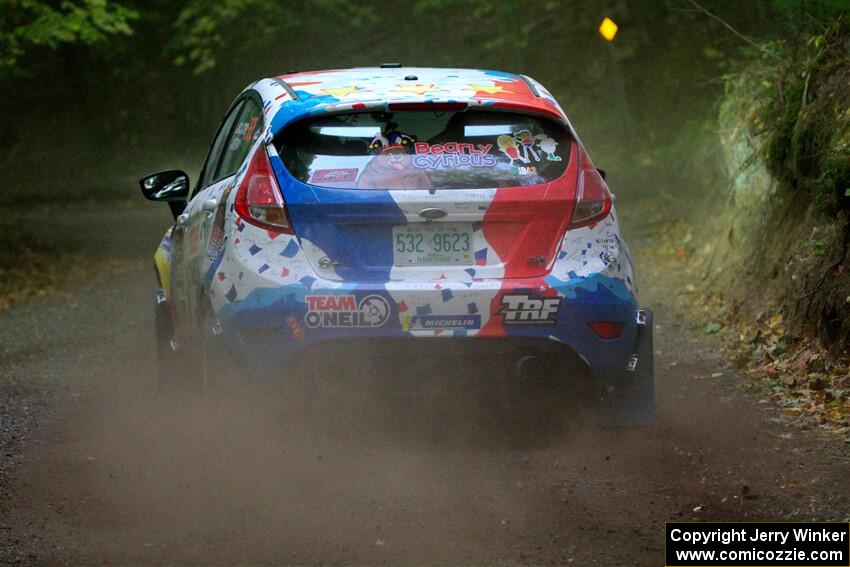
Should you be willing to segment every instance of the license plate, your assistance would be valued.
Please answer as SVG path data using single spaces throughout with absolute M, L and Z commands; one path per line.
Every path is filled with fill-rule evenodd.
M 399 266 L 467 265 L 473 265 L 473 232 L 471 224 L 457 223 L 418 223 L 393 227 L 393 234 L 394 265 Z

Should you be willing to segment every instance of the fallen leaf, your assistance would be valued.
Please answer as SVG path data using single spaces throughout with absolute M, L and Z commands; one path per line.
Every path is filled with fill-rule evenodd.
M 705 326 L 704 331 L 707 334 L 714 334 L 719 332 L 723 327 L 721 324 L 714 322 L 710 322 Z

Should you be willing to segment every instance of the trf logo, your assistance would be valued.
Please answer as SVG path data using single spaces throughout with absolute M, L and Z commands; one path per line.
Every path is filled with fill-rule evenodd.
M 528 294 L 509 294 L 502 297 L 501 302 L 503 308 L 501 313 L 505 325 L 555 325 L 562 298 L 558 297 L 552 298 L 534 298 Z

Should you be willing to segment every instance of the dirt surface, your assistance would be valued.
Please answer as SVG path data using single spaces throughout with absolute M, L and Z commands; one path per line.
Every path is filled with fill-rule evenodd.
M 56 234 L 75 234 L 68 246 L 108 256 L 122 267 L 87 285 L 67 290 L 71 294 L 18 305 L 0 315 L 0 562 L 31 564 L 499 564 L 662 565 L 665 520 L 846 520 L 850 512 L 850 451 L 840 439 L 785 427 L 770 404 L 744 389 L 713 338 L 702 336 L 675 307 L 675 278 L 654 270 L 649 255 L 639 256 L 643 302 L 656 308 L 658 423 L 635 431 L 605 430 L 590 424 L 581 408 L 571 407 L 564 421 L 541 423 L 519 410 L 477 403 L 479 391 L 459 391 L 451 403 L 413 402 L 389 404 L 380 397 L 334 406 L 309 420 L 277 389 L 257 386 L 235 395 L 194 398 L 157 396 L 154 387 L 151 251 L 169 219 L 164 209 L 71 215 Z M 637 251 L 653 234 L 634 230 L 626 233 Z M 458 375 L 480 372 L 472 360 L 469 368 L 454 368 Z M 428 379 L 428 369 L 405 368 Z

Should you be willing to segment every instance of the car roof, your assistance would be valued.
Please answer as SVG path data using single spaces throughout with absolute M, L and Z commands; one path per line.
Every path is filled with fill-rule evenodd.
M 524 75 L 486 70 L 407 67 L 396 66 L 392 67 L 371 67 L 290 73 L 260 80 L 247 88 L 257 91 L 263 99 L 266 118 L 273 136 L 292 121 L 309 115 L 383 108 L 392 103 L 424 103 L 431 104 L 464 103 L 470 106 L 491 107 L 542 114 L 566 123 L 566 116 L 552 95 L 540 83 Z

